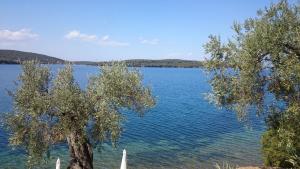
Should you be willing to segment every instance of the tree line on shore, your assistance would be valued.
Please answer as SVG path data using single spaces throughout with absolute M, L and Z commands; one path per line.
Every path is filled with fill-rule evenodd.
M 114 61 L 98 61 L 100 62 L 92 61 L 69 61 L 63 60 L 58 58 L 40 54 L 30 52 L 26 52 L 13 50 L 0 50 L 0 64 L 20 64 L 25 61 L 36 60 L 43 64 L 60 64 L 69 63 L 81 65 L 86 65 L 99 66 L 110 65 L 114 63 Z M 168 67 L 189 68 L 195 68 L 203 66 L 203 61 L 188 60 L 174 59 L 150 60 L 151 59 L 132 59 L 130 60 L 124 60 L 123 62 L 129 67 Z

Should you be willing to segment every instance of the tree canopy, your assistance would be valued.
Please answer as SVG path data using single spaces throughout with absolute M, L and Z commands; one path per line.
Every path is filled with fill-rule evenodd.
M 264 114 L 268 115 L 266 120 L 268 129 L 262 138 L 263 152 L 266 165 L 280 166 L 285 167 L 299 167 L 300 145 L 300 5 L 290 4 L 286 0 L 282 0 L 276 4 L 272 4 L 264 9 L 257 12 L 257 17 L 247 19 L 242 23 L 234 23 L 233 28 L 235 34 L 232 39 L 225 42 L 218 36 L 210 36 L 209 42 L 205 44 L 206 53 L 210 56 L 205 65 L 206 69 L 212 74 L 211 83 L 213 90 L 209 98 L 217 104 L 236 111 L 240 120 L 248 120 L 249 113 L 254 112 L 259 115 Z
M 9 113 L 6 118 L 6 125 L 11 133 L 10 144 L 25 148 L 28 155 L 28 167 L 31 168 L 40 164 L 50 152 L 52 145 L 63 142 L 68 142 L 71 160 L 68 168 L 85 169 L 93 168 L 93 155 L 92 146 L 107 140 L 114 142 L 119 138 L 122 130 L 121 124 L 124 118 L 121 111 L 125 109 L 129 109 L 134 111 L 141 115 L 149 108 L 154 106 L 155 102 L 150 89 L 143 86 L 141 74 L 136 70 L 128 70 L 124 63 L 114 63 L 110 66 L 104 66 L 99 69 L 99 74 L 90 78 L 88 86 L 86 90 L 81 89 L 74 79 L 72 65 L 68 64 L 63 67 L 58 73 L 55 78 L 48 67 L 35 61 L 24 62 L 22 66 L 23 71 L 19 77 L 18 89 L 11 94 L 14 100 L 14 111 Z

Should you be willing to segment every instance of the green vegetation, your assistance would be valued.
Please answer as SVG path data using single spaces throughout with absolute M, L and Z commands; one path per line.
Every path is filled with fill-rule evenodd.
M 45 55 L 35 53 L 18 51 L 12 50 L 0 50 L 0 64 L 19 64 L 25 61 L 36 60 L 43 64 L 62 64 L 69 61 L 67 61 Z M 122 61 L 125 62 L 128 67 L 173 67 L 186 68 L 201 67 L 203 62 L 199 61 L 186 60 L 174 59 L 152 60 L 142 59 L 133 59 L 131 60 L 126 60 Z M 114 63 L 114 61 L 109 62 L 107 61 L 100 62 L 84 61 L 73 61 L 72 63 L 74 64 L 99 66 L 110 65 Z
M 236 23 L 232 26 L 236 34 L 232 39 L 225 43 L 221 42 L 220 37 L 214 36 L 210 36 L 210 40 L 205 46 L 206 51 L 211 57 L 205 66 L 212 75 L 211 83 L 213 91 L 209 98 L 219 105 L 236 111 L 240 120 L 249 120 L 249 113 L 254 112 L 258 115 L 264 114 L 268 115 L 267 122 L 267 131 L 263 134 L 262 141 L 262 148 L 265 164 L 273 166 L 300 168 L 300 54 L 300 5 L 291 5 L 285 0 L 281 0 L 280 2 L 257 12 L 257 17 L 248 19 L 242 24 Z
M 13 50 L 0 50 L 0 64 L 19 64 L 25 61 L 33 60 L 37 60 L 41 63 L 46 64 L 61 64 L 65 62 L 64 60 L 53 57 L 52 57 L 45 55 L 28 52 L 25 52 Z
M 125 60 L 126 65 L 130 67 L 174 67 L 187 68 L 200 67 L 202 66 L 202 62 L 200 61 L 182 60 L 178 59 L 171 59 L 155 60 L 137 59 L 133 59 L 131 60 Z M 76 64 L 98 65 L 102 66 L 101 65 L 111 64 L 114 62 L 88 62 L 78 61 L 80 62 L 73 62 Z
M 11 94 L 14 100 L 14 111 L 7 114 L 6 119 L 6 125 L 11 133 L 9 141 L 11 145 L 25 148 L 28 155 L 28 167 L 31 168 L 41 165 L 43 160 L 49 156 L 52 145 L 63 142 L 67 142 L 69 146 L 70 158 L 69 169 L 79 169 L 77 168 L 88 169 L 93 168 L 93 146 L 104 141 L 112 141 L 114 144 L 120 136 L 122 129 L 121 124 L 124 119 L 120 110 L 128 109 L 137 112 L 140 116 L 149 108 L 154 106 L 155 102 L 152 96 L 149 88 L 143 86 L 141 82 L 142 78 L 140 74 L 135 70 L 129 71 L 124 63 L 114 63 L 110 66 L 103 66 L 100 73 L 96 76 L 90 78 L 89 84 L 86 90 L 82 90 L 74 80 L 72 66 L 67 65 L 59 71 L 55 79 L 53 79 L 48 67 L 42 65 L 35 61 L 29 61 L 22 65 L 23 71 L 19 77 L 19 83 L 17 91 Z

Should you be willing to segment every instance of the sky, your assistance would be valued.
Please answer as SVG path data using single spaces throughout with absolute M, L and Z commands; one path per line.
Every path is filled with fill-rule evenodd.
M 208 40 L 209 34 L 220 35 L 223 40 L 231 38 L 233 34 L 231 27 L 234 21 L 241 22 L 248 18 L 256 16 L 256 11 L 263 8 L 276 0 L 176 0 L 85 0 L 53 0 L 49 1 L 35 0 L 1 0 L 0 11 L 0 49 L 9 49 L 40 53 L 72 61 L 103 61 L 133 59 L 174 59 L 203 60 L 207 56 L 204 52 L 203 46 Z

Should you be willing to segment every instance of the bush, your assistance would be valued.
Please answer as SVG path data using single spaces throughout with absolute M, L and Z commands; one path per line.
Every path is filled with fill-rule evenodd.
M 267 166 L 279 167 L 288 168 L 293 168 L 294 166 L 294 164 L 290 161 L 291 159 L 291 154 L 285 150 L 284 146 L 280 146 L 280 140 L 276 132 L 276 131 L 270 129 L 264 133 L 261 140 L 262 144 L 262 149 L 264 164 Z

